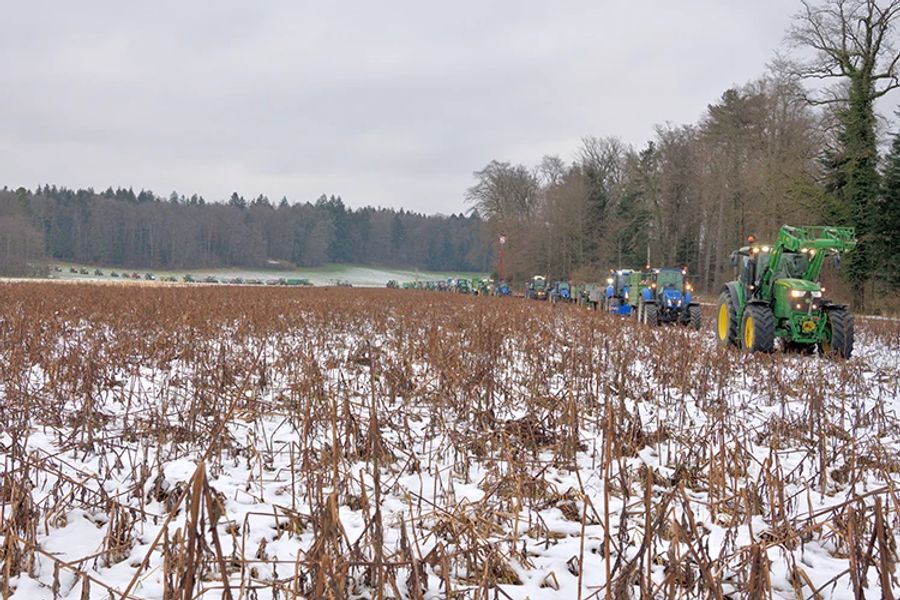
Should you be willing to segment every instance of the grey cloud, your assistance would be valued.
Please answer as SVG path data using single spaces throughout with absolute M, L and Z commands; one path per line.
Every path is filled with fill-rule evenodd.
M 795 6 L 778 0 L 749 3 L 691 0 L 684 2 L 461 2 L 439 5 L 425 2 L 155 2 L 16 3 L 5 11 L 6 34 L 0 40 L 0 69 L 6 82 L 0 98 L 0 176 L 6 185 L 131 186 L 225 198 L 231 191 L 304 201 L 323 193 L 339 193 L 352 205 L 377 204 L 430 212 L 455 212 L 464 209 L 463 194 L 473 172 L 493 158 L 533 164 L 550 152 L 571 159 L 583 135 L 614 135 L 641 146 L 659 122 L 693 122 L 727 87 L 759 76 L 781 40 Z

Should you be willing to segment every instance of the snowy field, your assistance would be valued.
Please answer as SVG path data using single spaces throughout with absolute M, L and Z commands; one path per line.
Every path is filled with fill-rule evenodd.
M 858 321 L 855 356 L 848 362 L 794 354 L 751 356 L 717 348 L 710 323 L 699 332 L 676 327 L 651 328 L 571 306 L 413 291 L 0 284 L 0 408 L 2 588 L 14 598 L 182 598 L 317 598 L 707 598 L 878 598 L 898 596 L 897 539 L 900 529 L 900 322 Z
M 280 278 L 307 278 L 314 286 L 333 286 L 339 282 L 348 283 L 355 287 L 384 287 L 389 280 L 395 280 L 400 283 L 419 281 L 436 281 L 459 277 L 472 278 L 483 278 L 486 274 L 455 272 L 433 272 L 402 269 L 390 269 L 351 265 L 341 265 L 335 264 L 317 268 L 300 268 L 287 270 L 235 269 L 205 269 L 162 271 L 151 270 L 158 279 L 168 276 L 174 277 L 180 281 L 188 273 L 199 282 L 209 276 L 224 280 L 230 280 L 235 278 L 267 280 L 276 280 Z M 50 275 L 53 279 L 67 281 L 124 281 L 110 276 L 111 271 L 145 274 L 148 270 L 124 270 L 120 268 L 101 268 L 102 276 L 94 275 L 96 267 L 60 263 L 56 265 L 62 271 L 53 271 Z M 87 274 L 71 273 L 73 267 L 77 270 L 84 268 Z

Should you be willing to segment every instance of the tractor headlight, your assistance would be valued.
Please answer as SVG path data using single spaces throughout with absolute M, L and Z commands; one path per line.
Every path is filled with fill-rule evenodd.
M 820 291 L 814 291 L 810 293 L 813 298 L 819 298 L 822 296 L 822 292 Z
M 791 297 L 794 298 L 801 298 L 805 296 L 807 292 L 800 290 L 792 290 L 791 293 Z

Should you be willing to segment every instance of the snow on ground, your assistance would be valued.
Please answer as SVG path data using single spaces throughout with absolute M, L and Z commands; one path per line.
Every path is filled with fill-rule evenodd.
M 142 269 L 101 268 L 102 276 L 95 275 L 95 266 L 85 267 L 87 274 L 71 273 L 69 264 L 59 264 L 61 271 L 51 272 L 51 278 L 64 281 L 124 281 L 120 278 L 112 278 L 110 272 L 125 273 L 139 273 L 142 277 L 147 272 L 152 272 L 158 278 L 169 276 L 175 277 L 180 281 L 184 275 L 189 274 L 196 280 L 200 281 L 209 276 L 222 280 L 240 278 L 245 279 L 276 280 L 280 278 L 307 278 L 315 286 L 333 286 L 339 282 L 348 283 L 355 287 L 384 287 L 389 280 L 395 280 L 399 283 L 421 281 L 437 281 L 460 277 L 473 278 L 480 278 L 486 275 L 477 273 L 417 271 L 419 270 L 381 268 L 352 265 L 328 265 L 317 268 L 299 268 L 287 270 L 269 270 L 232 268 L 161 271 Z
M 207 597 L 221 597 L 221 583 L 212 533 L 215 529 L 235 597 L 275 598 L 303 588 L 314 598 L 316 580 L 350 597 L 371 597 L 379 580 L 388 597 L 414 597 L 414 571 L 425 598 L 444 598 L 447 584 L 464 597 L 495 587 L 507 598 L 604 598 L 609 576 L 618 595 L 665 597 L 749 596 L 756 585 L 778 597 L 853 598 L 855 584 L 864 598 L 882 598 L 880 574 L 900 528 L 900 383 L 900 333 L 861 325 L 854 358 L 844 362 L 803 355 L 751 356 L 717 349 L 711 329 L 647 328 L 605 315 L 518 300 L 461 298 L 420 292 L 346 291 L 343 301 L 324 310 L 314 301 L 294 307 L 257 307 L 258 330 L 213 316 L 179 331 L 150 325 L 140 346 L 128 321 L 56 318 L 66 328 L 19 338 L 54 342 L 57 349 L 3 365 L 5 401 L 28 406 L 28 415 L 0 435 L 5 464 L 4 499 L 10 501 L 12 481 L 30 481 L 30 497 L 40 516 L 35 563 L 12 581 L 20 598 L 82 598 L 83 576 L 53 566 L 52 556 L 92 576 L 90 598 L 107 598 L 111 589 L 141 598 L 164 598 L 178 536 L 190 529 L 190 509 L 183 496 L 205 471 L 210 487 L 202 553 L 208 560 L 198 577 Z M 379 558 L 396 565 L 380 579 L 365 568 Z M 8 521 L 16 515 L 9 502 L 2 511 Z

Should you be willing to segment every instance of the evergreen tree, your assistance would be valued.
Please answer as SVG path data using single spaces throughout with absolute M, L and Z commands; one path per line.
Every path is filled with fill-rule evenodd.
M 247 203 L 245 199 L 236 192 L 233 192 L 228 201 L 228 205 L 234 207 L 241 209 L 245 209 L 247 207 Z
M 407 239 L 406 230 L 399 214 L 395 214 L 391 226 L 391 247 L 395 252 L 402 248 Z
M 874 266 L 875 274 L 895 288 L 900 287 L 900 132 L 894 136 L 884 170 L 880 198 L 873 212 L 875 216 L 872 239 Z

